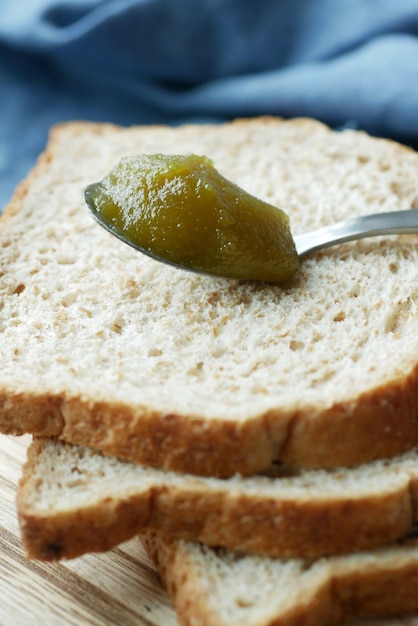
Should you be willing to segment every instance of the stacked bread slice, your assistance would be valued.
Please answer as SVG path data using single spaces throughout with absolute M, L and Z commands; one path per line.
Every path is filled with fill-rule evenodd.
M 341 554 L 379 547 L 411 536 L 418 521 L 418 452 L 414 451 L 387 461 L 376 461 L 360 467 L 342 470 L 301 470 L 292 476 L 257 476 L 243 478 L 239 476 L 227 479 L 201 477 L 159 470 L 105 456 L 89 448 L 48 440 L 38 440 L 31 445 L 18 496 L 18 504 L 23 540 L 29 555 L 37 559 L 72 558 L 91 550 L 103 552 L 147 528 L 184 540 L 197 540 L 213 547 L 220 546 L 237 551 L 275 557 L 315 559 L 328 554 Z
M 0 430 L 7 434 L 34 434 L 17 499 L 23 542 L 29 557 L 44 559 L 70 558 L 89 551 L 106 550 L 138 533 L 159 566 L 182 624 L 266 626 L 276 624 L 338 624 L 343 617 L 407 614 L 418 610 L 418 553 L 414 540 L 418 494 L 418 235 L 390 236 L 349 243 L 308 257 L 293 280 L 279 286 L 198 276 L 162 265 L 130 249 L 99 227 L 83 207 L 82 188 L 106 175 L 122 156 L 139 153 L 193 153 L 209 155 L 224 176 L 289 213 L 293 234 L 356 215 L 418 207 L 418 154 L 406 148 L 353 131 L 333 132 L 316 121 L 262 118 L 214 126 L 120 128 L 110 125 L 71 123 L 53 129 L 48 148 L 5 212 L 0 233 L 1 339 Z

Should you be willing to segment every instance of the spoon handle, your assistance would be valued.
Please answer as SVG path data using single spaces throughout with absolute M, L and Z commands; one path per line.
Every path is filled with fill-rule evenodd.
M 373 236 L 395 234 L 415 233 L 418 232 L 418 210 L 416 209 L 398 211 L 366 215 L 329 225 L 308 233 L 294 236 L 294 240 L 297 252 L 300 257 L 317 250 L 333 246 L 340 243 Z

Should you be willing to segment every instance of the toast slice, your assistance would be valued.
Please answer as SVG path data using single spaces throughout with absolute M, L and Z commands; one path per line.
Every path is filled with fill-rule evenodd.
M 417 521 L 418 501 L 418 452 L 414 451 L 389 461 L 377 461 L 360 467 L 343 470 L 302 470 L 290 476 L 276 470 L 269 475 L 242 478 L 238 476 L 227 479 L 208 478 L 163 471 L 105 456 L 91 449 L 50 440 L 38 440 L 31 444 L 18 492 L 17 507 L 23 544 L 29 557 L 46 560 L 76 557 L 86 552 L 106 550 L 132 537 L 143 529 L 158 530 L 175 537 L 252 553 L 284 557 L 318 557 L 322 555 L 358 551 L 392 543 L 410 533 Z
M 354 215 L 418 207 L 418 154 L 397 144 L 352 131 L 334 132 L 316 121 L 261 118 L 215 126 L 151 127 L 121 128 L 110 125 L 71 123 L 56 128 L 35 170 L 18 189 L 3 218 L 0 230 L 0 361 L 0 432 L 54 436 L 144 464 L 194 474 L 224 476 L 262 472 L 276 460 L 293 466 L 326 468 L 353 465 L 399 454 L 418 444 L 418 235 L 367 239 L 318 253 L 303 261 L 296 278 L 281 286 L 199 276 L 168 267 L 139 254 L 100 228 L 83 205 L 82 188 L 106 175 L 122 156 L 138 153 L 202 153 L 211 157 L 220 172 L 248 191 L 288 212 L 294 234 Z
M 158 568 L 178 617 L 181 626 L 337 626 L 346 618 L 369 617 L 407 616 L 418 610 L 418 543 L 413 541 L 374 551 L 324 558 L 316 561 L 271 559 L 218 549 L 212 549 L 202 544 L 172 539 L 158 533 L 147 532 L 141 536 L 141 541 Z

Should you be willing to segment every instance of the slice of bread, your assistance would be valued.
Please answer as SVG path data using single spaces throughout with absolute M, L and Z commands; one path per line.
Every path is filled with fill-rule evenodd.
M 357 464 L 397 454 L 418 444 L 418 235 L 363 240 L 324 251 L 304 260 L 296 278 L 282 286 L 212 278 L 170 268 L 139 254 L 107 233 L 92 218 L 83 204 L 82 191 L 87 184 L 100 179 L 125 155 L 140 153 L 202 153 L 210 156 L 221 173 L 249 191 L 288 212 L 294 234 L 355 215 L 418 207 L 418 154 L 396 144 L 351 131 L 337 133 L 312 120 L 284 121 L 264 118 L 213 126 L 119 128 L 114 126 L 71 123 L 54 130 L 47 150 L 26 182 L 19 187 L 4 217 L 0 232 L 0 360 L 0 429 L 3 433 L 54 436 L 148 465 L 192 473 L 223 476 L 261 472 L 278 459 L 291 466 L 332 467 Z
M 392 543 L 410 533 L 417 521 L 418 499 L 418 451 L 411 452 L 389 462 L 376 461 L 371 464 L 345 470 L 305 470 L 290 476 L 284 475 L 221 479 L 209 478 L 166 472 L 105 456 L 91 449 L 50 440 L 39 440 L 31 444 L 18 493 L 17 506 L 23 544 L 29 557 L 46 560 L 76 557 L 86 552 L 106 550 L 148 528 L 164 532 L 174 537 L 200 541 L 213 546 L 222 545 L 232 549 L 272 556 L 291 557 L 316 557 L 327 554 L 346 553 Z
M 140 539 L 157 566 L 182 626 L 338 626 L 344 618 L 365 617 L 407 616 L 418 610 L 418 545 L 416 541 L 392 546 L 384 549 L 345 556 L 324 558 L 317 561 L 271 559 L 209 548 L 201 544 L 170 539 L 157 533 L 147 532 Z

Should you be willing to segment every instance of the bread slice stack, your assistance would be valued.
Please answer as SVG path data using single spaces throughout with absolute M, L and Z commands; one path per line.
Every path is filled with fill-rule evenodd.
M 294 235 L 355 215 L 418 208 L 418 154 L 404 147 L 354 131 L 334 132 L 316 121 L 261 118 L 220 125 L 122 128 L 104 124 L 70 123 L 54 128 L 47 149 L 4 213 L 0 234 L 1 278 L 1 324 L 0 431 L 11 435 L 34 434 L 17 499 L 22 540 L 29 557 L 43 559 L 71 558 L 89 551 L 106 550 L 138 533 L 159 567 L 182 624 L 262 626 L 304 624 L 338 624 L 344 617 L 404 615 L 418 611 L 418 549 L 414 539 L 418 496 L 418 235 L 376 237 L 311 254 L 292 281 L 279 285 L 211 278 L 164 266 L 132 250 L 99 227 L 83 205 L 82 188 L 106 175 L 123 155 L 143 153 L 194 153 L 208 155 L 227 178 L 287 212 Z

